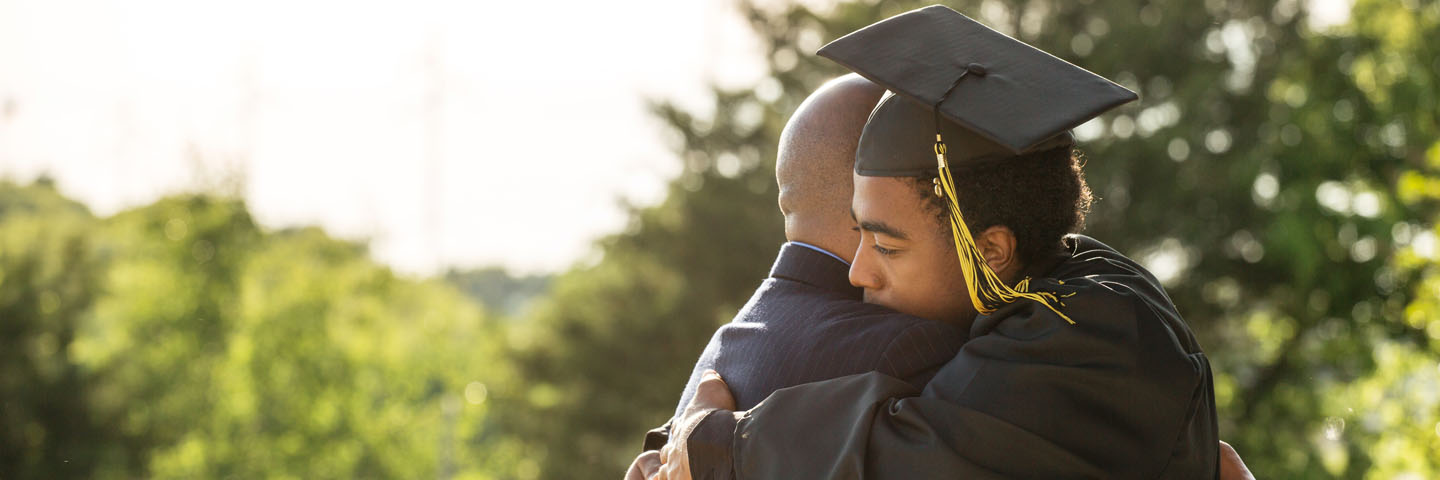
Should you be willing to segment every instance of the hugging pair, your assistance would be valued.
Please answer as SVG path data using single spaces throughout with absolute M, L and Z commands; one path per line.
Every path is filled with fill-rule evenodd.
M 1238 458 L 1219 441 L 1209 361 L 1158 281 L 1143 267 L 1093 238 L 1076 235 L 1091 200 L 1070 128 L 1137 97 L 1131 91 L 938 5 L 892 17 L 834 41 L 818 53 L 859 73 L 829 82 L 797 109 L 782 135 L 776 172 L 787 237 L 769 277 L 733 321 L 718 330 L 697 363 L 672 422 L 651 432 L 627 478 L 1207 478 L 1248 476 Z

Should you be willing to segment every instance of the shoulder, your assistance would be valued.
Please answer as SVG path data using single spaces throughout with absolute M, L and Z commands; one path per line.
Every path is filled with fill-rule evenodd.
M 856 301 L 830 303 L 820 314 L 824 319 L 820 324 L 828 328 L 839 328 L 863 331 L 870 339 L 883 338 L 893 338 L 904 335 L 914 335 L 920 332 L 951 331 L 960 331 L 952 325 L 924 319 L 899 312 L 883 306 Z
M 1030 300 L 1017 301 L 991 314 L 978 317 L 971 332 L 972 344 L 966 348 L 984 356 L 1009 360 L 1041 361 L 1048 364 L 1102 366 L 1107 369 L 1122 371 L 1138 368 L 1167 370 L 1177 374 L 1191 374 L 1189 356 L 1201 352 L 1198 342 L 1157 279 L 1136 262 L 1094 239 L 1078 235 L 1066 238 L 1072 255 L 1051 270 L 1045 278 L 1033 279 L 1032 290 L 1053 292 L 1061 299 L 1057 312 Z
M 1063 281 L 1041 281 L 1032 283 L 1037 289 L 1055 293 L 1061 301 L 1057 312 L 1031 300 L 1019 300 L 991 314 L 978 317 L 970 334 L 974 350 L 982 354 L 994 348 L 994 356 L 1010 359 L 1030 359 L 1052 364 L 1121 367 L 1137 367 L 1140 363 L 1161 360 L 1179 360 L 1200 350 L 1187 326 L 1163 293 L 1119 278 L 1077 278 Z
M 1159 281 L 1140 264 L 1090 237 L 1076 235 L 1066 238 L 1071 248 L 1071 257 L 1051 270 L 1046 278 L 1037 278 L 1031 282 L 1032 290 L 1052 292 L 1061 298 L 1058 312 L 1032 301 L 1022 300 L 977 319 L 972 336 L 997 333 L 1004 337 L 1058 341 L 1092 338 L 1095 347 L 1107 350 L 1118 348 L 1128 350 L 1143 344 L 1160 342 L 1184 354 L 1198 353 L 1200 348 L 1189 328 Z
M 1108 257 L 1104 262 L 1073 269 L 1076 275 L 1032 281 L 1034 289 L 1055 292 L 1062 300 L 1058 313 L 1034 301 L 1019 300 L 992 314 L 979 317 L 961 356 L 975 368 L 984 366 L 997 372 L 1043 371 L 1064 372 L 1065 378 L 1085 378 L 1087 384 L 1097 385 L 1108 382 L 1131 391 L 1134 396 L 1185 404 L 1196 387 L 1207 378 L 1206 366 L 1195 360 L 1202 351 L 1192 332 L 1162 289 L 1147 273 L 1118 259 Z
M 908 317 L 906 322 L 896 325 L 885 352 L 886 356 L 904 355 L 916 352 L 939 350 L 944 357 L 951 357 L 967 339 L 967 331 L 954 324 Z
M 1144 266 L 1095 239 L 1081 235 L 1072 235 L 1066 239 L 1071 250 L 1069 258 L 1054 268 L 1041 282 L 1050 284 L 1051 289 L 1065 290 L 1101 301 L 1116 303 L 1144 302 L 1147 307 L 1172 312 L 1176 309 L 1158 280 Z M 1069 286 L 1064 289 L 1057 286 Z
M 763 281 L 746 303 L 736 314 L 732 323 L 757 323 L 766 324 L 792 317 L 809 316 L 812 311 L 829 308 L 833 305 L 844 304 L 847 300 L 844 296 L 801 282 L 788 279 L 771 277 Z
M 880 360 L 884 373 L 909 381 L 918 388 L 922 388 L 941 367 L 953 360 L 967 340 L 967 333 L 956 325 L 936 321 L 922 320 L 915 323 L 910 324 L 899 330 L 889 339 Z
M 839 337 L 839 347 L 852 351 L 873 351 L 876 355 L 873 361 L 878 371 L 901 379 L 914 380 L 922 376 L 926 379 L 956 355 L 967 338 L 967 332 L 957 325 L 914 317 L 875 305 L 863 303 L 849 311 L 833 316 L 821 324 L 824 330 L 844 331 L 848 334 Z
M 722 327 L 721 332 L 729 330 L 742 331 L 766 330 L 766 335 L 783 337 L 805 348 L 843 351 L 851 349 L 856 351 L 873 352 L 884 346 L 907 330 L 927 328 L 917 326 L 934 323 L 880 306 L 866 303 L 842 294 L 791 280 L 771 278 L 767 280 L 736 316 L 734 321 Z
M 957 346 L 965 340 L 965 331 L 953 325 L 924 319 L 901 313 L 883 306 L 867 303 L 816 289 L 805 294 L 806 299 L 785 301 L 793 305 L 804 303 L 805 307 L 782 319 L 773 318 L 782 311 L 776 308 L 752 308 L 751 317 L 771 317 L 763 321 L 774 322 L 798 323 L 798 330 L 803 330 L 806 342 L 827 350 L 854 352 L 858 356 L 887 356 L 898 350 L 903 350 L 906 343 L 914 343 L 916 339 L 944 340 Z

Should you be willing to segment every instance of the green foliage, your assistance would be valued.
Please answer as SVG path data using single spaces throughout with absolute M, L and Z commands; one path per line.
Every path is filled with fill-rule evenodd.
M 50 185 L 39 184 L 21 188 L 9 182 L 0 182 L 0 477 L 27 478 L 83 477 L 109 452 L 108 443 L 115 440 L 107 422 L 87 410 L 96 376 L 78 364 L 69 353 L 89 307 L 94 303 L 102 271 L 86 232 L 96 222 L 82 207 L 61 197 Z
M 0 478 L 485 478 L 517 476 L 518 444 L 495 434 L 490 400 L 508 390 L 512 374 L 500 356 L 497 329 L 475 303 L 444 283 L 401 278 L 369 259 L 365 247 L 333 239 L 312 228 L 268 234 L 257 229 L 241 201 L 202 195 L 176 196 L 100 221 L 41 186 L 21 187 L 0 184 L 0 264 L 0 312 L 3 316 L 3 432 L 0 437 Z

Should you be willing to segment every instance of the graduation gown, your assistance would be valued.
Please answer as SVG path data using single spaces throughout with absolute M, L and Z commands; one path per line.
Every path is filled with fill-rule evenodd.
M 1023 300 L 976 319 L 968 341 L 922 390 L 881 373 L 868 373 L 781 389 L 742 415 L 711 414 L 689 438 L 692 473 L 698 478 L 779 479 L 865 478 L 878 479 L 973 478 L 1218 478 L 1218 437 L 1212 379 L 1208 359 L 1156 279 L 1136 263 L 1090 237 L 1070 236 L 1068 256 L 1031 285 L 1065 295 L 1063 312 L 1076 322 L 1073 326 L 1041 305 Z

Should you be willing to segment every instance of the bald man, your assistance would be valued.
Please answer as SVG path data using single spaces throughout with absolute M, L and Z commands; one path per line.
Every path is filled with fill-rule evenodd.
M 705 371 L 713 369 L 725 377 L 741 409 L 751 408 L 777 389 L 874 370 L 907 381 L 920 388 L 956 353 L 966 337 L 965 331 L 952 325 L 913 317 L 862 302 L 862 290 L 848 283 L 848 268 L 859 242 L 850 213 L 853 162 L 858 139 L 868 115 L 883 93 L 881 88 L 853 74 L 830 81 L 809 97 L 794 113 L 781 134 L 776 165 L 780 209 L 784 217 L 787 243 L 783 244 L 770 273 L 732 322 L 719 328 L 697 362 L 676 409 L 677 417 L 689 402 Z M 665 443 L 670 429 L 661 426 L 646 437 L 645 450 L 659 449 Z

